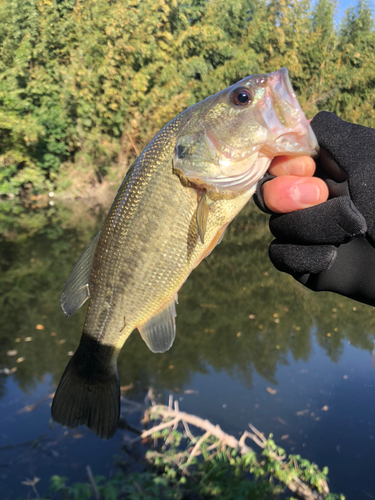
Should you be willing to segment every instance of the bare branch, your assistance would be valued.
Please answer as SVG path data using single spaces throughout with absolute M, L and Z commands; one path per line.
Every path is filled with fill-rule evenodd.
M 201 437 L 195 445 L 190 455 L 190 456 L 185 465 L 186 468 L 191 462 L 196 455 L 197 451 L 201 448 L 200 447 L 203 443 L 211 434 L 209 431 L 205 431 L 207 432 L 202 436 Z
M 245 431 L 239 440 L 223 431 L 219 425 L 214 425 L 210 422 L 193 415 L 180 411 L 178 401 L 174 401 L 170 396 L 169 402 L 169 406 L 159 405 L 152 406 L 148 410 L 153 417 L 158 417 L 164 420 L 169 419 L 143 432 L 140 437 L 132 441 L 132 443 L 139 439 L 143 439 L 152 435 L 166 428 L 175 429 L 181 421 L 184 426 L 187 434 L 193 443 L 197 440 L 191 433 L 188 424 L 198 428 L 204 430 L 205 434 L 198 439 L 194 446 L 186 463 L 183 463 L 183 458 L 186 454 L 177 455 L 170 460 L 177 464 L 184 473 L 188 474 L 187 466 L 191 463 L 193 457 L 200 456 L 202 452 L 201 447 L 202 443 L 211 436 L 215 437 L 218 441 L 210 445 L 207 449 L 210 450 L 219 446 L 226 447 L 237 450 L 241 455 L 245 455 L 249 453 L 256 453 L 253 449 L 246 445 L 246 439 L 250 439 L 262 449 L 267 448 L 267 441 L 263 433 L 250 424 L 249 426 L 253 433 Z M 323 500 L 329 494 L 329 489 L 325 480 L 321 481 L 322 494 L 312 490 L 301 480 L 297 476 L 293 476 L 286 484 L 290 491 L 303 500 Z M 276 452 L 271 452 L 269 457 L 278 461 L 283 469 L 288 470 L 288 465 L 285 461 L 286 456 L 279 456 Z M 262 456 L 256 455 L 258 462 L 266 459 Z M 174 402 L 174 409 L 171 408 Z M 218 453 L 215 451 L 212 456 Z
M 139 156 L 139 152 L 138 149 L 135 144 L 132 138 L 128 132 L 126 132 L 128 138 L 135 152 L 136 152 L 137 156 Z
M 90 465 L 87 465 L 86 468 L 87 473 L 93 492 L 94 496 L 96 500 L 100 500 L 100 496 L 99 491 L 92 472 Z
M 185 429 L 185 431 L 190 440 L 194 443 L 196 440 L 196 439 L 192 434 L 188 425 L 183 419 L 182 422 L 182 423 Z
M 180 417 L 175 417 L 173 420 L 157 425 L 148 430 L 143 432 L 139 438 L 143 439 L 162 430 L 172 426 L 180 421 Z
M 254 433 L 257 437 L 258 436 L 263 443 L 266 443 L 267 441 L 264 436 L 264 434 L 259 431 L 250 423 L 248 424 L 250 428 Z

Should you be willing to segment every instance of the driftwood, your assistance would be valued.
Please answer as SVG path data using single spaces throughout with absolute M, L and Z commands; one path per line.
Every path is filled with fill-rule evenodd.
M 162 419 L 161 423 L 143 431 L 139 436 L 128 443 L 131 444 L 135 442 L 149 437 L 158 432 L 167 428 L 172 428 L 176 429 L 179 423 L 183 425 L 187 435 L 194 445 L 191 451 L 189 459 L 182 466 L 183 471 L 188 474 L 187 466 L 190 464 L 193 458 L 202 454 L 201 446 L 204 441 L 211 436 L 215 437 L 219 440 L 207 449 L 213 449 L 220 446 L 235 449 L 242 455 L 256 452 L 246 444 L 246 440 L 249 439 L 262 449 L 266 448 L 267 441 L 262 433 L 249 423 L 249 426 L 252 432 L 245 431 L 239 440 L 233 436 L 226 433 L 217 425 L 193 415 L 180 411 L 177 400 L 172 407 L 172 400 L 170 397 L 169 406 L 159 405 L 154 405 L 147 408 L 143 407 L 145 411 L 145 416 L 144 421 L 148 421 L 150 417 L 158 417 Z M 316 491 L 312 491 L 306 484 L 297 477 L 293 477 L 286 485 L 292 493 L 305 500 L 324 500 L 329 493 L 329 488 L 327 482 L 322 479 L 320 484 L 322 491 L 321 495 Z M 279 461 L 281 467 L 287 469 L 286 456 L 280 456 L 275 453 L 269 455 L 274 459 Z M 194 437 L 189 427 L 189 424 L 197 428 L 201 429 L 206 432 L 198 439 Z M 132 406 L 132 401 L 123 398 L 125 403 Z M 158 452 L 153 452 L 151 456 L 160 456 Z M 137 404 L 137 409 L 140 409 L 141 405 Z M 263 458 L 258 455 L 259 462 Z
M 93 493 L 94 496 L 96 500 L 100 500 L 100 496 L 98 488 L 93 475 L 91 467 L 88 465 L 87 464 L 86 469 L 87 475 L 90 482 Z

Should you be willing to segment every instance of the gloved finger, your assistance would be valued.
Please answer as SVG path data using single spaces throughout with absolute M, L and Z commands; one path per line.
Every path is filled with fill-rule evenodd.
M 348 177 L 347 173 L 344 170 L 335 160 L 332 154 L 330 153 L 322 147 L 320 149 L 319 160 L 318 162 L 320 167 L 323 168 L 327 175 L 337 183 L 340 183 L 346 181 Z
M 375 129 L 365 127 L 343 121 L 333 113 L 322 111 L 317 114 L 310 123 L 320 146 L 326 150 L 332 155 L 336 162 L 346 173 L 351 174 L 359 171 L 360 176 L 363 169 L 369 166 L 373 169 L 373 160 L 375 140 Z
M 349 189 L 347 181 L 338 183 L 330 179 L 326 179 L 325 182 L 328 188 L 329 194 L 329 198 L 333 198 L 341 196 L 346 196 L 350 197 Z
M 303 275 L 312 273 L 317 274 L 327 270 L 331 266 L 335 259 L 337 254 L 337 248 L 333 245 L 319 245 L 309 246 L 289 244 L 284 243 L 274 239 L 269 248 L 269 257 L 274 266 L 280 271 L 290 274 L 297 279 Z
M 350 123 L 345 122 L 332 113 L 324 112 L 319 112 L 312 121 L 311 125 L 315 133 L 320 146 L 326 149 L 334 158 L 336 162 L 348 175 L 348 183 L 350 196 L 357 208 L 363 215 L 367 221 L 368 231 L 368 236 L 375 242 L 375 206 L 373 200 L 373 194 L 375 190 L 374 160 L 375 150 L 375 129 L 373 129 Z
M 328 188 L 323 180 L 313 177 L 280 176 L 263 185 L 263 194 L 264 202 L 270 210 L 276 213 L 286 213 L 310 207 L 326 201 L 328 197 Z
M 292 241 L 297 244 L 308 244 L 312 245 L 323 244 L 328 244 L 335 245 L 345 243 L 356 237 L 365 235 L 367 228 L 366 220 L 353 204 L 349 197 L 340 197 L 329 200 L 322 204 L 303 210 L 281 215 L 273 215 L 270 219 L 270 229 L 273 235 L 280 240 L 287 242 Z
M 339 246 L 336 253 L 336 257 L 330 267 L 319 274 L 306 274 L 295 278 L 313 291 L 331 291 L 370 305 L 375 305 L 375 249 L 371 243 L 365 238 L 356 238 L 350 242 Z
M 271 175 L 267 172 L 266 173 L 261 180 L 257 182 L 256 189 L 256 190 L 253 196 L 253 200 L 257 207 L 262 211 L 267 214 L 273 214 L 273 213 L 267 206 L 264 199 L 263 194 L 263 187 L 266 183 L 275 178 L 275 176 Z
M 329 197 L 332 198 L 340 196 L 350 196 L 347 178 L 349 178 L 345 171 L 341 168 L 330 153 L 323 148 L 320 148 L 320 154 L 317 160 L 316 176 L 324 180 L 327 185 L 329 192 Z

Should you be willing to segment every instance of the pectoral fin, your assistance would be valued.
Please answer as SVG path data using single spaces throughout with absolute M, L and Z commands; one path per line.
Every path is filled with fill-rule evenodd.
M 209 213 L 209 206 L 207 202 L 207 198 L 205 192 L 201 197 L 198 204 L 196 215 L 196 219 L 198 234 L 203 245 L 204 243 L 204 239 L 206 231 L 208 215 Z
M 81 256 L 73 268 L 66 281 L 60 299 L 61 308 L 66 316 L 70 316 L 83 305 L 90 296 L 89 285 L 89 281 L 91 273 L 92 264 L 100 233 L 100 231 L 98 234 Z
M 177 295 L 176 298 L 169 303 L 146 323 L 138 327 L 140 333 L 142 338 L 151 351 L 155 353 L 162 353 L 168 350 L 172 345 L 175 338 L 176 331 L 175 322 L 176 313 L 175 306 L 175 302 L 177 302 Z

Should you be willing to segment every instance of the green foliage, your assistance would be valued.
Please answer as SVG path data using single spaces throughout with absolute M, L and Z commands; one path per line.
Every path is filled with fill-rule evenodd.
M 90 2 L 47 0 L 4 0 L 0 5 L 0 195 L 18 194 L 29 183 L 37 193 L 55 186 L 66 190 L 66 182 L 59 180 L 60 165 L 66 161 L 74 162 L 78 155 L 85 155 L 85 168 L 100 180 L 118 160 L 120 151 L 128 159 L 144 147 L 157 131 L 184 108 L 225 87 L 248 74 L 271 71 L 286 65 L 305 111 L 312 114 L 323 108 L 335 111 L 344 118 L 375 126 L 374 101 L 374 22 L 369 4 L 362 0 L 348 11 L 339 29 L 334 28 L 335 0 L 319 0 L 312 9 L 309 0 L 219 0 L 215 2 L 163 0 L 94 0 Z
M 197 498 L 203 499 L 218 498 L 222 500 L 269 500 L 279 498 L 280 494 L 285 494 L 287 484 L 294 479 L 300 480 L 313 491 L 322 492 L 322 485 L 327 479 L 328 470 L 326 466 L 321 472 L 316 465 L 297 455 L 290 455 L 285 460 L 285 451 L 276 445 L 271 435 L 265 443 L 265 448 L 259 456 L 252 451 L 242 456 L 235 450 L 222 445 L 212 436 L 207 438 L 201 446 L 202 456 L 191 459 L 191 452 L 197 441 L 191 442 L 187 435 L 175 430 L 166 429 L 162 432 L 156 433 L 152 437 L 161 441 L 158 447 L 161 451 L 149 450 L 146 455 L 148 466 L 147 471 L 128 474 L 120 472 L 110 479 L 100 475 L 94 478 L 99 494 L 103 500 L 115 500 L 121 498 L 136 500 L 167 499 L 181 500 L 195 494 Z M 58 498 L 81 500 L 89 500 L 92 494 L 92 486 L 88 483 L 78 483 L 68 486 L 66 477 L 52 476 L 51 481 L 51 490 L 60 494 Z M 345 500 L 344 496 L 330 493 L 326 500 Z
M 145 472 L 143 473 L 134 473 L 127 475 L 118 472 L 113 478 L 107 478 L 103 476 L 95 476 L 94 478 L 101 500 L 116 500 L 120 498 L 125 498 L 130 500 L 173 499 L 182 498 L 169 483 L 167 479 L 152 472 Z M 66 484 L 67 478 L 58 476 L 52 476 L 50 489 L 54 493 L 58 493 L 57 498 L 69 500 L 89 500 L 93 498 L 92 493 L 92 486 L 87 483 L 76 483 L 70 486 Z
M 90 485 L 85 483 L 77 483 L 71 486 L 66 486 L 66 482 L 67 478 L 55 475 L 51 477 L 51 490 L 54 492 L 63 492 L 63 498 L 68 498 L 76 500 L 85 500 L 91 498 L 92 492 Z

